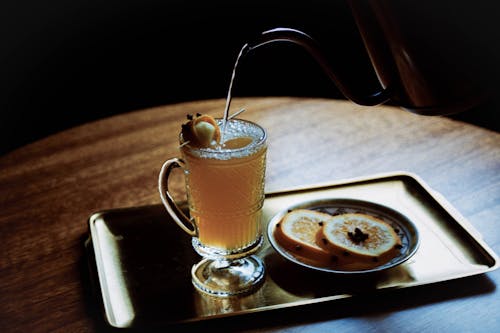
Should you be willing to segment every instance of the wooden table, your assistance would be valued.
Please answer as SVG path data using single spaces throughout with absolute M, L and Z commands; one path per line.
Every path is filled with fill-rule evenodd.
M 163 161 L 177 154 L 177 135 L 186 114 L 198 112 L 221 116 L 225 100 L 208 100 L 171 105 L 120 115 L 67 130 L 0 157 L 0 332 L 97 332 L 109 330 L 89 291 L 84 243 L 90 214 L 103 209 L 158 204 L 157 176 Z M 391 107 L 361 107 L 345 101 L 305 98 L 243 98 L 233 100 L 233 111 L 245 106 L 244 118 L 255 121 L 267 128 L 269 137 L 268 167 L 266 187 L 268 191 L 398 170 L 412 171 L 442 194 L 470 221 L 496 253 L 500 253 L 500 134 L 445 118 L 419 116 Z M 500 331 L 500 270 L 449 282 L 384 293 L 380 296 L 366 297 L 363 302 L 324 303 L 319 305 L 254 314 L 180 326 L 178 330 L 212 329 L 256 331 L 262 332 L 285 330 L 305 332 L 327 331 L 356 332 L 365 330 L 388 331 L 466 331 L 487 332 Z M 173 183 L 174 190 L 180 191 L 182 184 Z

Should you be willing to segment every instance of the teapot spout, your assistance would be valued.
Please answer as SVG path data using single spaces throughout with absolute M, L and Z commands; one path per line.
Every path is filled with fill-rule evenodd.
M 361 105 L 372 106 L 381 104 L 389 100 L 390 94 L 388 90 L 381 88 L 380 91 L 367 95 L 362 95 L 352 89 L 343 83 L 338 76 L 334 67 L 327 60 L 316 40 L 307 34 L 299 30 L 288 28 L 281 28 L 281 27 L 265 31 L 257 38 L 245 45 L 245 52 L 247 53 L 265 45 L 277 42 L 290 42 L 298 45 L 304 48 L 315 60 L 321 67 L 325 73 L 333 82 L 344 96 L 355 103 Z

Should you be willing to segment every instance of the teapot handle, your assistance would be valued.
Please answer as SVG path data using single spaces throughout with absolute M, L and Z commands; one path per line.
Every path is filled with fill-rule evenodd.
M 388 88 L 381 88 L 381 90 L 369 95 L 362 96 L 352 90 L 343 84 L 336 74 L 332 67 L 328 62 L 316 41 L 311 37 L 305 33 L 299 30 L 288 28 L 281 28 L 281 27 L 265 31 L 255 40 L 247 45 L 247 52 L 264 45 L 271 43 L 280 41 L 291 42 L 301 46 L 306 49 L 319 64 L 328 76 L 335 84 L 344 96 L 359 105 L 372 106 L 384 103 L 390 99 L 390 93 Z

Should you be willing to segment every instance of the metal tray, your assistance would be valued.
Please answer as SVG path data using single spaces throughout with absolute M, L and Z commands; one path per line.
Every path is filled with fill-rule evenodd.
M 344 199 L 366 201 L 385 206 L 398 212 L 413 222 L 418 230 L 420 244 L 415 254 L 402 264 L 379 272 L 346 277 L 342 275 L 310 269 L 287 260 L 271 247 L 267 238 L 259 253 L 266 265 L 267 275 L 262 287 L 251 295 L 227 298 L 217 298 L 198 293 L 191 284 L 190 269 L 200 259 L 191 246 L 191 240 L 170 219 L 163 206 L 158 205 L 105 210 L 91 215 L 89 219 L 89 238 L 86 243 L 91 270 L 95 279 L 96 293 L 102 302 L 105 319 L 111 326 L 123 328 L 161 325 L 210 319 L 348 298 L 358 294 L 394 288 L 403 288 L 450 280 L 492 271 L 499 266 L 498 257 L 482 239 L 481 235 L 439 194 L 431 189 L 422 179 L 413 174 L 397 172 L 296 189 L 267 193 L 263 210 L 264 230 L 275 215 L 288 207 L 311 201 Z

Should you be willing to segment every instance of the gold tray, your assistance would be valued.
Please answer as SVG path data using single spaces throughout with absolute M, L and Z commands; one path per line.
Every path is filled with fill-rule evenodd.
M 420 244 L 415 254 L 402 264 L 379 272 L 346 277 L 341 274 L 319 271 L 298 265 L 283 257 L 271 247 L 267 238 L 258 254 L 266 263 L 267 277 L 261 288 L 251 295 L 227 298 L 217 298 L 198 293 L 191 284 L 191 266 L 201 260 L 191 246 L 191 240 L 170 218 L 162 205 L 136 207 L 105 210 L 91 215 L 89 219 L 89 238 L 86 242 L 91 270 L 98 296 L 102 304 L 106 320 L 111 326 L 123 328 L 161 325 L 210 319 L 342 299 L 365 293 L 394 288 L 403 288 L 450 280 L 492 271 L 499 266 L 498 257 L 482 239 L 481 235 L 438 193 L 429 188 L 422 179 L 412 174 L 398 172 L 296 189 L 267 193 L 263 210 L 264 231 L 274 215 L 290 206 L 295 206 L 307 201 L 345 199 L 366 201 L 385 206 L 398 212 L 414 223 L 418 231 Z

